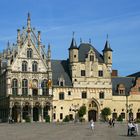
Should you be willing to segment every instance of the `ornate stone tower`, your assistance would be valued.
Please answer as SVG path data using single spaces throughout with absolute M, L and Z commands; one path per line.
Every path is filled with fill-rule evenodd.
M 111 49 L 108 39 L 108 35 L 107 38 L 104 49 L 103 48 L 103 53 L 104 63 L 105 63 L 111 72 L 112 69 L 112 51 L 114 50 Z
M 75 65 L 77 65 L 74 63 L 78 63 L 78 56 L 79 58 L 78 54 L 78 50 L 75 39 L 74 38 L 74 34 L 73 32 L 73 36 L 69 50 L 69 66 L 71 78 L 73 79 L 73 74 L 75 70 L 73 69 L 75 69 Z
M 78 50 L 75 39 L 74 38 L 74 34 L 72 40 L 69 50 L 69 62 L 71 63 L 78 62 Z

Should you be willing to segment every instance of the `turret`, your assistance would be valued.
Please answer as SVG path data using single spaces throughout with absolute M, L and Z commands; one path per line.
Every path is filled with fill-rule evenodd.
M 71 63 L 78 62 L 78 50 L 75 39 L 74 38 L 74 34 L 73 32 L 73 36 L 71 44 L 69 50 L 69 62 Z
M 112 51 L 113 51 L 110 46 L 108 39 L 108 35 L 107 38 L 104 49 L 103 48 L 103 53 L 104 63 L 109 67 L 110 71 L 112 67 Z

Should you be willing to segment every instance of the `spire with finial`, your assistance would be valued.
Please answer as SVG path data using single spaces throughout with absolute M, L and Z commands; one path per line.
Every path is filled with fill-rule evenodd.
M 73 32 L 72 37 L 73 35 L 72 40 L 69 50 L 70 49 L 76 49 L 74 48 L 78 49 L 77 48 L 76 42 L 74 38 L 75 34 L 75 32 Z
M 41 31 L 38 31 L 38 48 L 40 46 L 41 42 Z
M 20 41 L 21 43 L 20 36 L 20 29 L 18 29 L 17 32 L 17 43 L 19 47 L 20 45 Z
M 30 31 L 31 25 L 30 13 L 28 12 L 27 25 L 28 30 Z
M 103 52 L 108 51 L 113 51 L 110 47 L 110 45 L 108 39 L 108 35 L 107 33 L 106 39 L 105 48 L 104 46 Z
M 51 57 L 51 46 L 49 42 L 48 47 L 48 49 L 47 54 L 49 60 Z
M 30 38 L 31 40 L 30 34 L 31 28 L 30 21 L 31 21 L 30 17 L 30 13 L 28 13 L 27 24 L 27 30 L 28 36 L 27 34 L 28 38 L 28 46 L 31 46 L 31 41 Z
M 80 45 L 82 42 L 82 38 L 80 38 Z
M 91 44 L 91 38 L 89 38 L 89 44 Z

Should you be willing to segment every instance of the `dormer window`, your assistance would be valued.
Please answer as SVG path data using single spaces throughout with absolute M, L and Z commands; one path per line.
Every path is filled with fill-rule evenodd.
M 27 58 L 32 58 L 32 50 L 33 49 L 29 48 L 27 50 Z
M 59 87 L 60 86 L 65 86 L 65 81 L 63 75 L 61 75 L 61 76 L 58 80 Z
M 90 55 L 90 61 L 94 61 L 94 56 L 92 55 Z
M 119 84 L 117 88 L 118 92 L 120 95 L 124 95 L 125 93 L 125 88 L 124 84 Z

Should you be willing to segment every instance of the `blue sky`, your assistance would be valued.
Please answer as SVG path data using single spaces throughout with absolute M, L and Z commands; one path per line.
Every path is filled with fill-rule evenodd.
M 30 12 L 31 14 L 31 22 L 32 26 L 41 31 L 42 37 L 42 43 L 46 45 L 51 44 L 52 54 L 52 59 L 67 59 L 68 55 L 68 49 L 70 45 L 73 31 L 75 32 L 75 38 L 79 46 L 80 38 L 82 38 L 82 42 L 89 42 L 90 37 L 92 44 L 100 53 L 104 47 L 106 39 L 106 35 L 109 34 L 109 39 L 111 47 L 114 51 L 113 52 L 113 69 L 118 69 L 120 76 L 123 76 L 140 71 L 139 59 L 140 51 L 140 0 L 11 0 L 0 0 L 0 51 L 2 51 L 6 46 L 8 39 L 11 43 L 16 42 L 17 29 L 26 26 L 27 13 Z

